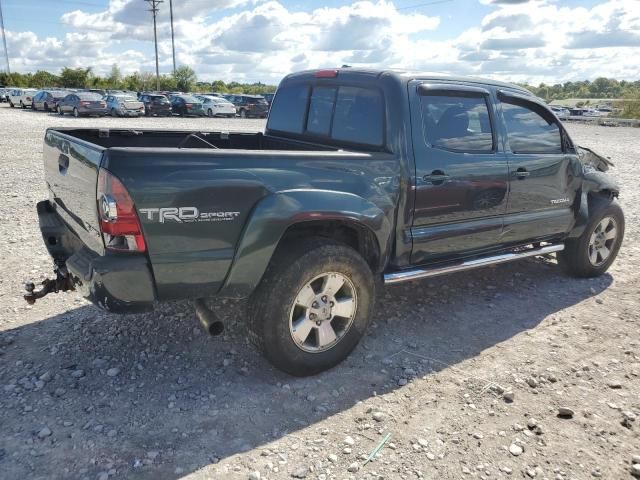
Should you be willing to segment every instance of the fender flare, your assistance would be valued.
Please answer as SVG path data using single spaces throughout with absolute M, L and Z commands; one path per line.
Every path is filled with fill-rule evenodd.
M 233 261 L 222 287 L 218 293 L 220 297 L 243 298 L 249 296 L 260 282 L 283 235 L 291 226 L 305 222 L 318 221 L 342 221 L 365 227 L 373 234 L 377 240 L 381 258 L 387 258 L 393 231 L 393 222 L 380 207 L 357 195 L 349 193 L 324 190 L 289 190 L 265 197 L 255 207 L 244 229 L 237 246 Z M 391 216 L 393 213 L 393 205 L 389 202 Z
M 567 238 L 576 238 L 581 236 L 593 213 L 619 196 L 620 189 L 616 182 L 608 175 L 602 172 L 593 170 L 584 173 L 582 185 L 578 193 L 578 200 L 575 207 L 576 213 L 576 221 L 573 228 Z

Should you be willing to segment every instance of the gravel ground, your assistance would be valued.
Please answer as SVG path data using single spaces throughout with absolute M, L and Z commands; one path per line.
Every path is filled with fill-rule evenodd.
M 385 289 L 368 335 L 348 360 L 333 370 L 313 378 L 295 379 L 274 370 L 249 346 L 241 328 L 244 304 L 219 301 L 213 307 L 229 326 L 223 336 L 211 339 L 202 333 L 187 303 L 162 304 L 152 314 L 120 316 L 105 314 L 74 294 L 53 295 L 31 307 L 21 299 L 23 280 L 48 277 L 51 266 L 37 227 L 35 203 L 46 196 L 41 165 L 42 139 L 46 126 L 123 126 L 225 130 L 262 128 L 263 121 L 192 119 L 78 119 L 10 109 L 4 103 L 0 107 L 0 182 L 3 203 L 0 213 L 0 246 L 6 274 L 0 284 L 0 477 L 39 479 L 262 479 L 299 478 L 319 479 L 512 478 L 561 479 L 630 479 L 640 451 L 640 315 L 640 191 L 637 173 L 640 129 L 569 125 L 574 139 L 611 157 L 617 166 L 613 172 L 624 188 L 620 201 L 627 214 L 626 242 L 610 273 L 598 279 L 578 280 L 565 277 L 551 260 L 536 259 Z M 366 457 L 388 433 L 392 437 L 374 461 L 364 465 Z M 558 417 L 560 408 L 573 415 Z

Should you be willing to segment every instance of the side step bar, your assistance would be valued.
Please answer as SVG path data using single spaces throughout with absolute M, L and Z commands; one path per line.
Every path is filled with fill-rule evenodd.
M 403 271 L 390 273 L 384 275 L 384 284 L 393 284 L 456 272 L 468 270 L 485 266 L 504 263 L 529 257 L 548 254 L 564 250 L 564 244 L 554 244 L 541 247 L 528 249 L 522 251 L 472 259 L 462 261 L 458 263 Z

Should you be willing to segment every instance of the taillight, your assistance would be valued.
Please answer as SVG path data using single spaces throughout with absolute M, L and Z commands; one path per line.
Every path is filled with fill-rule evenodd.
M 107 249 L 122 251 L 131 251 L 142 252 L 146 251 L 146 245 L 140 224 L 133 201 L 123 184 L 112 174 L 108 170 L 100 169 L 98 179 L 97 200 L 100 219 L 100 227 L 105 245 Z
M 27 101 L 31 101 L 31 97 L 27 96 L 26 99 Z
M 90 102 L 88 101 L 80 101 L 79 105 L 82 106 L 86 106 L 90 104 Z

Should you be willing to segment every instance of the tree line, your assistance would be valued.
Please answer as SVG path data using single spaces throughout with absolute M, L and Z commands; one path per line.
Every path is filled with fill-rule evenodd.
M 556 100 L 561 100 L 573 98 L 590 99 L 622 99 L 637 96 L 640 91 L 640 80 L 630 81 L 612 79 L 601 77 L 591 81 L 587 80 L 583 81 L 568 82 L 549 85 L 542 83 L 536 86 L 526 84 L 522 85 L 539 97 L 544 99 L 549 102 Z
M 73 68 L 65 67 L 57 74 L 42 70 L 25 74 L 0 72 L 0 85 L 13 87 L 32 88 L 58 87 L 63 88 L 92 88 L 137 91 L 143 91 L 156 90 L 156 79 L 155 74 L 148 72 L 137 72 L 124 76 L 117 65 L 113 65 L 109 74 L 105 76 L 96 75 L 91 68 Z M 226 93 L 264 94 L 276 91 L 276 86 L 259 83 L 248 83 L 232 82 L 226 83 L 221 80 L 210 82 L 198 81 L 196 74 L 193 69 L 188 66 L 179 66 L 173 74 L 165 74 L 160 76 L 160 91 L 181 91 L 185 92 L 196 91 L 206 92 L 211 91 Z

